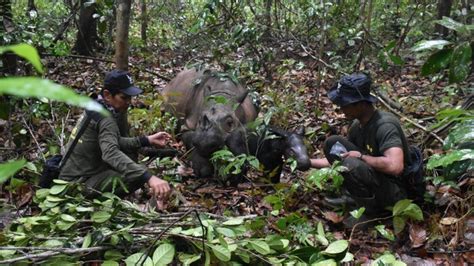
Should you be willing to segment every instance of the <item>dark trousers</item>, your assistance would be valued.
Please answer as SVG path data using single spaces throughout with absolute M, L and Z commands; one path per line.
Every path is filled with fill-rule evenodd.
M 342 159 L 342 165 L 346 167 L 349 171 L 341 173 L 344 178 L 342 187 L 347 190 L 351 196 L 359 206 L 366 208 L 366 214 L 378 213 L 388 206 L 392 206 L 399 200 L 406 198 L 406 192 L 404 186 L 396 178 L 376 171 L 363 160 L 352 157 Z M 354 150 L 361 151 L 361 149 L 341 136 L 331 136 L 325 141 L 324 148 L 324 153 L 326 157 L 331 164 L 337 160 L 341 160 L 339 157 L 330 153 L 332 146 L 337 142 L 343 145 L 349 151 Z

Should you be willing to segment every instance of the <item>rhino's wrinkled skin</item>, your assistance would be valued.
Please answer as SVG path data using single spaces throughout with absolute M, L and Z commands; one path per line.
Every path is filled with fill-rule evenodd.
M 248 95 L 248 91 L 243 86 L 224 75 L 214 71 L 192 68 L 183 70 L 163 89 L 162 94 L 164 98 L 165 109 L 179 119 L 181 126 L 182 139 L 188 149 L 194 148 L 191 155 L 191 159 L 193 166 L 194 174 L 198 176 L 209 176 L 213 174 L 212 166 L 208 160 L 213 152 L 219 150 L 225 145 L 225 141 L 232 132 L 243 130 L 245 124 L 256 119 L 257 111 Z

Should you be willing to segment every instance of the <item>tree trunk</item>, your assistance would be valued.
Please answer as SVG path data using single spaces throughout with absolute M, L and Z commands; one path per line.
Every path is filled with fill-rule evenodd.
M 15 30 L 15 26 L 13 23 L 12 8 L 12 4 L 11 0 L 0 0 L 0 36 L 9 35 L 13 37 L 12 35 Z M 12 75 L 16 74 L 17 66 L 17 57 L 14 53 L 8 52 L 1 55 L 2 65 L 0 69 L 0 75 L 10 74 Z M 0 46 L 9 45 L 15 43 L 15 40 L 11 40 L 10 42 L 6 43 L 2 36 L 0 39 Z
M 73 49 L 79 54 L 89 56 L 93 55 L 94 50 L 96 47 L 96 41 L 98 40 L 97 29 L 97 23 L 93 16 L 95 12 L 96 8 L 96 3 L 88 4 L 87 6 L 84 4 L 90 1 L 86 0 L 81 0 L 81 6 L 78 25 L 78 30 L 75 45 Z
M 264 19 L 265 23 L 265 30 L 261 39 L 269 41 L 270 40 L 272 35 L 271 31 L 272 27 L 271 11 L 272 7 L 272 0 L 266 0 L 264 1 L 265 7 Z
M 128 70 L 128 41 L 129 25 L 131 8 L 131 4 L 132 0 L 118 0 L 117 15 L 117 24 L 115 44 L 116 49 L 115 54 L 115 60 L 117 69 Z
M 36 8 L 34 0 L 28 0 L 27 11 L 28 12 L 33 11 L 37 11 L 37 8 Z M 27 15 L 29 15 L 28 13 Z
M 437 13 L 437 18 L 441 20 L 443 16 L 449 17 L 450 15 L 452 4 L 452 0 L 438 0 L 437 8 L 438 12 Z M 448 29 L 441 25 L 437 24 L 436 23 L 435 28 L 436 32 L 445 38 L 448 34 Z
M 147 9 L 146 0 L 142 0 L 140 1 L 141 15 L 141 36 L 143 43 L 146 48 L 147 45 L 147 33 L 148 23 Z

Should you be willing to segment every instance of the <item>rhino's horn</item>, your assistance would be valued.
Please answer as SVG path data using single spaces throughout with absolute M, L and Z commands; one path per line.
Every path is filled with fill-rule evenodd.
M 235 98 L 236 102 L 240 104 L 242 104 L 245 99 L 247 96 L 249 92 L 248 90 L 244 92 L 240 95 Z

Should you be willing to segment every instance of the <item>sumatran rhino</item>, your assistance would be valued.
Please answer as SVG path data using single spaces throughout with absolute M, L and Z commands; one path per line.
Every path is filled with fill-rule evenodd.
M 212 153 L 224 147 L 226 140 L 232 132 L 243 131 L 246 123 L 254 120 L 257 116 L 257 110 L 248 95 L 248 91 L 240 84 L 225 74 L 209 70 L 193 68 L 183 70 L 163 89 L 162 94 L 164 98 L 165 109 L 179 119 L 181 137 L 188 150 L 192 148 L 191 157 L 192 167 L 196 176 L 204 177 L 213 175 L 213 169 L 209 159 Z
M 310 168 L 310 161 L 306 146 L 303 141 L 304 135 L 304 129 L 302 126 L 293 132 L 284 130 L 270 126 L 265 126 L 256 131 L 246 131 L 244 136 L 241 132 L 233 132 L 226 140 L 226 144 L 234 154 L 248 154 L 253 155 L 259 160 L 261 168 L 265 177 L 269 178 L 274 183 L 278 183 L 280 180 L 284 159 L 293 158 L 296 163 L 297 170 L 305 171 Z M 233 177 L 235 182 L 239 182 L 239 177 Z

